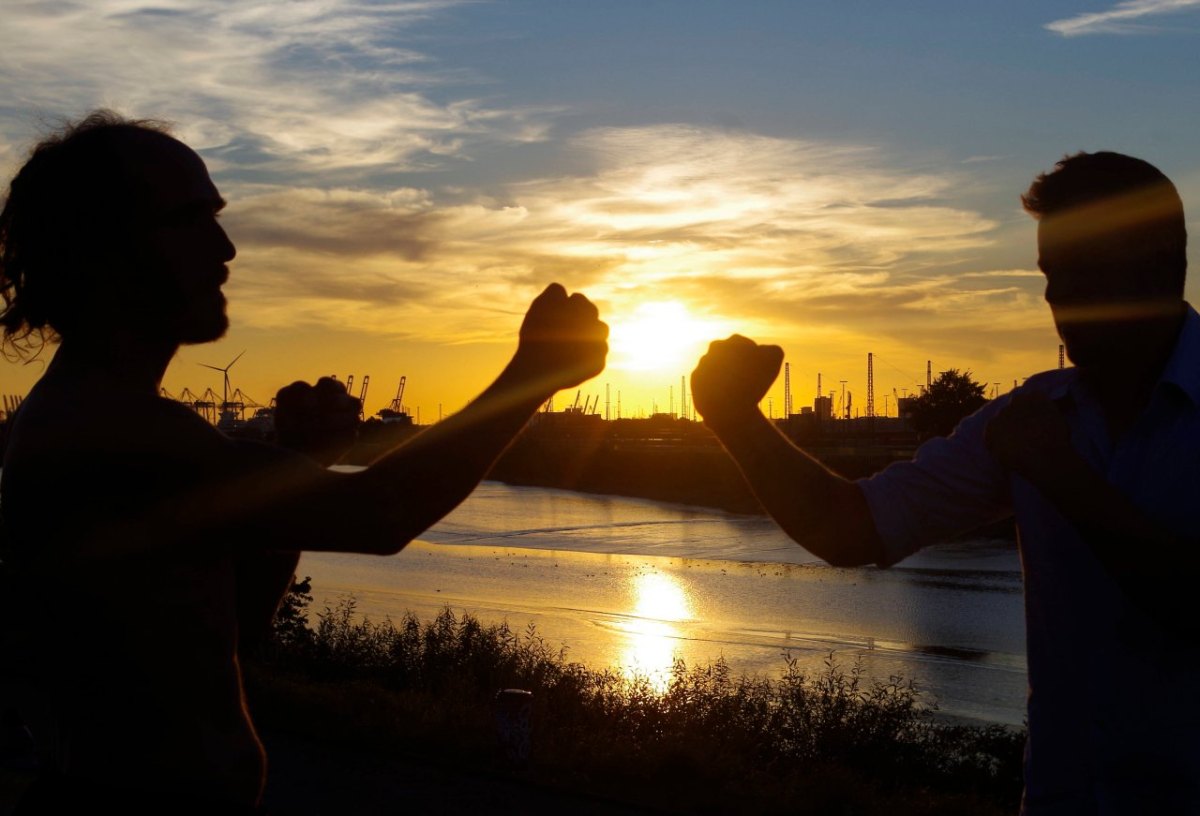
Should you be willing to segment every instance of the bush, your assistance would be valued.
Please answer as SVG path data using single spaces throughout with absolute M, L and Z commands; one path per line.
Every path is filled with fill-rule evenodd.
M 546 643 L 531 625 L 521 632 L 447 609 L 426 623 L 407 613 L 400 622 L 375 623 L 358 616 L 352 599 L 321 611 L 309 636 L 298 635 L 292 617 L 281 618 L 267 662 L 254 673 L 257 684 L 274 684 L 265 716 L 297 723 L 328 738 L 342 738 L 402 752 L 419 743 L 424 755 L 472 756 L 482 766 L 502 771 L 492 723 L 492 699 L 498 689 L 516 687 L 534 692 L 533 755 L 524 773 L 537 780 L 674 810 L 754 811 L 763 808 L 816 812 L 977 813 L 1012 811 L 1020 799 L 1022 733 L 1007 728 L 952 726 L 939 721 L 912 682 L 900 677 L 869 681 L 860 662 L 844 669 L 831 653 L 821 671 L 806 675 L 789 656 L 778 679 L 733 674 L 723 660 L 692 668 L 677 660 L 664 691 L 658 691 L 648 678 L 585 668 Z M 282 683 L 303 712 L 278 710 Z M 305 591 L 296 601 L 301 613 L 309 600 Z M 899 806 L 895 793 L 908 792 Z M 256 717 L 265 713 L 255 700 Z

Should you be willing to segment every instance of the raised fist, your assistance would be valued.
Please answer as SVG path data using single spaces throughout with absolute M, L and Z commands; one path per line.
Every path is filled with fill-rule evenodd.
M 694 406 L 708 425 L 715 427 L 743 420 L 757 411 L 757 407 L 778 375 L 784 356 L 781 348 L 773 345 L 760 345 L 740 335 L 733 335 L 727 339 L 711 343 L 707 354 L 702 357 L 691 377 Z
M 333 464 L 349 450 L 355 442 L 362 406 L 360 401 L 347 393 L 344 385 L 333 378 L 323 377 L 314 386 L 298 381 L 280 390 L 276 397 L 275 423 L 278 443 L 282 446 L 305 454 L 327 466 Z
M 603 370 L 607 353 L 608 326 L 598 319 L 598 310 L 586 297 L 578 293 L 569 296 L 561 285 L 554 283 L 549 286 L 533 301 L 526 314 L 520 330 L 518 348 L 511 366 L 519 376 L 528 379 L 549 396 L 561 389 L 575 386 L 597 375 Z

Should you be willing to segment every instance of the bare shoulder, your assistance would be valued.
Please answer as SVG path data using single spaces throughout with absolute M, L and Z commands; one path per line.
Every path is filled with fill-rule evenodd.
M 31 460 L 56 461 L 96 457 L 151 457 L 171 460 L 183 465 L 216 465 L 236 455 L 235 448 L 226 437 L 185 406 L 154 396 L 89 391 L 49 381 L 35 386 L 13 419 L 4 456 L 5 468 L 20 467 Z

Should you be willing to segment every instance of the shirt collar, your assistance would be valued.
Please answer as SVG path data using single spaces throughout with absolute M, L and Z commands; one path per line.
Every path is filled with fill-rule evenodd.
M 1172 383 L 1187 395 L 1195 406 L 1200 404 L 1200 315 L 1189 303 L 1186 316 L 1174 349 L 1163 371 L 1161 381 Z
M 1160 378 L 1159 383 L 1171 383 L 1188 396 L 1194 406 L 1200 406 L 1200 314 L 1188 303 L 1184 322 L 1182 326 L 1174 348 Z M 1056 400 L 1072 394 L 1077 378 L 1074 367 L 1065 370 L 1071 373 L 1055 381 L 1048 390 L 1049 399 Z

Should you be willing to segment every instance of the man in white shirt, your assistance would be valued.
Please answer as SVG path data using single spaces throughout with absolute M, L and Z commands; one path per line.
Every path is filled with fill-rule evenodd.
M 950 437 L 931 440 L 913 458 L 856 483 L 835 475 L 785 439 L 756 407 L 777 374 L 783 351 L 736 336 L 713 344 L 693 374 L 694 405 L 736 460 L 765 508 L 797 542 L 834 565 L 893 564 L 927 544 L 1007 516 L 1016 516 L 1026 589 L 1029 698 L 1023 813 L 1033 816 L 1068 814 L 1200 813 L 1200 653 L 1200 618 L 1188 598 L 1200 534 L 1200 518 L 1193 503 L 1200 499 L 1200 317 L 1183 299 L 1187 244 L 1182 204 L 1173 184 L 1147 162 L 1114 153 L 1079 154 L 1060 161 L 1053 172 L 1039 176 L 1022 200 L 1038 222 L 1039 265 L 1046 277 L 1046 298 L 1074 368 L 1039 374 L 963 421 Z

